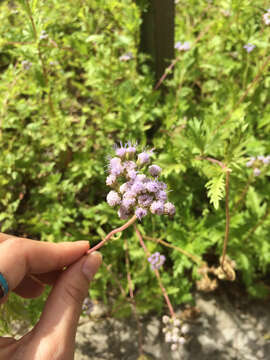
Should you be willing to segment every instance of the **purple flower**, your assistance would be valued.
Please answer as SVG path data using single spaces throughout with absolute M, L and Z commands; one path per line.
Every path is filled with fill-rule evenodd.
M 261 170 L 257 168 L 254 168 L 253 172 L 254 174 L 254 176 L 259 176 L 261 174 Z
M 157 269 L 159 269 L 164 263 L 166 259 L 166 257 L 158 252 L 157 252 L 153 254 L 148 258 L 149 263 L 151 264 L 151 268 L 152 270 Z
M 127 155 L 128 154 L 133 154 L 131 155 L 135 154 L 136 150 L 137 150 L 136 148 L 136 144 L 132 144 L 131 142 L 128 142 L 126 150 Z
M 120 219 L 125 220 L 129 218 L 130 216 L 129 210 L 128 212 L 127 209 L 121 206 L 120 207 L 118 211 L 118 215 Z
M 142 166 L 146 164 L 150 161 L 150 157 L 149 153 L 148 153 L 144 151 L 145 152 L 143 152 L 139 154 L 138 155 L 138 162 L 140 166 Z
M 150 209 L 151 213 L 159 215 L 162 215 L 164 212 L 164 203 L 160 201 L 155 201 L 151 204 Z
M 137 167 L 136 163 L 133 161 L 125 161 L 123 164 L 124 167 L 127 171 L 136 169 Z
M 147 191 L 151 192 L 155 192 L 159 191 L 160 188 L 158 182 L 154 181 L 150 181 L 145 184 L 145 189 L 146 187 Z
M 131 191 L 137 194 L 139 193 L 143 193 L 141 192 L 145 191 L 145 186 L 142 182 L 138 181 L 135 181 L 131 188 Z
M 106 178 L 106 185 L 109 186 L 113 186 L 111 185 L 115 184 L 116 180 L 116 176 L 111 174 Z
M 128 210 L 130 209 L 130 207 L 134 206 L 136 201 L 134 197 L 128 197 L 124 198 L 121 205 L 124 206 L 122 207 Z
M 128 178 L 132 180 L 135 180 L 137 175 L 137 171 L 133 170 L 129 170 L 127 173 Z
M 32 67 L 32 63 L 31 62 L 27 60 L 23 60 L 22 63 L 21 63 L 24 70 L 28 70 Z
M 177 42 L 175 45 L 175 49 L 177 49 L 179 51 L 186 51 L 190 50 L 191 47 L 189 42 L 183 42 L 185 43 Z
M 261 161 L 265 160 L 264 159 L 264 156 L 260 155 L 262 156 L 258 156 L 257 159 Z
M 148 180 L 146 176 L 147 175 L 142 174 L 138 174 L 136 178 L 136 181 L 140 181 L 141 182 L 146 183 Z
M 85 314 L 90 315 L 91 312 L 93 311 L 94 305 L 90 298 L 88 297 L 86 297 L 83 302 L 82 309 Z
M 143 194 L 143 195 L 138 196 L 138 204 L 141 206 L 145 207 L 149 207 L 153 201 L 153 197 L 151 195 L 147 194 Z
M 121 175 L 124 170 L 124 169 L 121 163 L 121 159 L 117 157 L 115 157 L 111 159 L 110 160 L 109 168 L 110 174 L 117 176 Z
M 137 194 L 138 193 L 133 192 L 135 191 L 129 190 L 123 194 L 123 198 L 136 198 Z
M 266 25 L 270 25 L 270 9 L 266 10 L 268 11 L 263 15 L 263 20 L 265 24 Z
M 160 191 L 156 193 L 156 196 L 157 200 L 162 201 L 160 202 L 165 202 L 167 199 L 167 195 L 166 191 L 162 190 L 160 190 Z
M 253 51 L 253 50 L 256 46 L 252 44 L 249 43 L 243 46 L 243 48 L 249 53 Z
M 125 156 L 126 152 L 126 145 L 124 146 L 123 147 L 122 143 L 120 143 L 120 147 L 115 147 L 115 154 L 120 157 L 123 158 Z
M 175 211 L 175 207 L 171 202 L 167 202 L 166 204 L 165 202 L 164 209 L 164 213 L 169 215 L 172 216 L 174 215 L 176 210 Z
M 270 160 L 270 156 L 266 156 L 268 157 L 264 157 L 263 162 L 265 165 L 269 164 Z
M 119 57 L 119 60 L 122 61 L 126 62 L 132 59 L 133 59 L 133 54 L 131 52 L 127 52 L 129 53 L 124 54 Z
M 117 192 L 112 190 L 113 191 L 110 191 L 107 195 L 107 202 L 111 207 L 112 205 L 112 207 L 120 204 L 121 200 L 121 199 L 118 193 Z
M 130 184 L 127 182 L 126 182 L 122 184 L 119 188 L 120 193 L 122 194 L 126 192 L 130 189 Z
M 48 35 L 45 30 L 42 30 L 41 34 L 39 38 L 41 39 L 39 40 L 43 40 L 48 38 Z
M 139 207 L 137 207 L 135 211 L 135 213 L 136 217 L 140 220 L 147 215 L 147 210 L 143 208 Z
M 254 158 L 256 157 L 251 157 L 251 158 L 246 164 L 247 167 L 251 167 L 256 159 Z
M 157 177 L 160 173 L 162 169 L 157 165 L 151 165 L 148 170 L 149 170 L 150 175 L 154 176 L 152 177 Z

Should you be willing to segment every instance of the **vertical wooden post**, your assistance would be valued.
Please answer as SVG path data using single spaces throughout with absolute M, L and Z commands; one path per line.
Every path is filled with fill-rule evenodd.
M 174 27 L 175 7 L 174 0 L 148 0 L 149 4 L 148 5 L 147 11 L 143 12 L 142 17 L 140 47 L 140 51 L 151 55 L 152 60 L 150 64 L 155 74 L 155 78 L 157 82 L 164 73 L 170 62 L 174 57 Z

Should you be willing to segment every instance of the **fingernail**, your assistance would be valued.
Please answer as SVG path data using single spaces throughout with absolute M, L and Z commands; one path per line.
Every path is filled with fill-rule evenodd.
M 89 281 L 91 281 L 96 273 L 102 262 L 102 254 L 98 252 L 93 252 L 87 256 L 82 266 L 82 271 Z

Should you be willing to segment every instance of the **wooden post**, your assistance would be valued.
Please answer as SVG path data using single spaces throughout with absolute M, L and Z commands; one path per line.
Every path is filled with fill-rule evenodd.
M 175 7 L 174 0 L 148 0 L 149 4 L 147 9 L 148 10 L 142 13 L 141 37 L 140 42 L 140 51 L 151 55 L 152 60 L 150 64 L 155 74 L 155 80 L 158 81 L 161 77 L 174 57 L 174 27 Z

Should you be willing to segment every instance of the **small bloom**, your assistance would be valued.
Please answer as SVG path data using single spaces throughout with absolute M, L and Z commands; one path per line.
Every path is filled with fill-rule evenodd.
M 121 175 L 124 170 L 124 169 L 121 163 L 121 159 L 117 157 L 110 159 L 109 170 L 111 174 L 117 176 Z
M 115 184 L 116 180 L 116 176 L 112 174 L 110 174 L 106 179 L 106 185 L 109 186 L 113 186 L 111 185 Z
M 130 214 L 124 207 L 120 206 L 119 210 L 118 211 L 118 215 L 120 219 L 125 220 L 129 218 Z
M 145 186 L 142 182 L 138 181 L 135 181 L 131 188 L 131 192 L 132 191 L 137 194 L 141 193 L 145 190 Z
M 142 166 L 146 164 L 150 161 L 150 157 L 149 153 L 145 152 L 141 152 L 143 153 L 138 154 L 138 162 L 140 166 Z
M 170 321 L 170 320 L 169 316 L 165 315 L 162 317 L 162 320 L 165 325 L 166 324 Z
M 129 170 L 127 173 L 128 178 L 132 180 L 135 180 L 137 175 L 137 171 L 133 170 Z
M 162 190 L 160 190 L 160 191 L 156 193 L 156 196 L 157 200 L 162 201 L 160 202 L 165 202 L 167 199 L 167 195 L 166 191 Z
M 176 351 L 178 348 L 177 343 L 176 345 L 175 343 L 171 345 L 171 349 L 172 351 Z
M 21 61 L 23 62 L 21 63 L 24 70 L 28 70 L 32 67 L 32 63 L 30 61 L 26 60 L 23 60 L 25 61 Z
M 158 269 L 162 266 L 163 266 L 164 262 L 165 262 L 166 258 L 163 254 L 162 256 L 159 252 L 157 252 L 153 254 L 148 258 L 148 260 L 151 264 L 151 270 Z
M 186 343 L 186 341 L 185 337 L 179 337 L 178 342 L 178 343 L 182 345 Z
M 247 167 L 251 167 L 253 164 L 255 160 L 255 157 L 251 157 L 251 158 L 246 164 Z
M 155 181 L 150 181 L 146 183 L 145 186 L 146 190 L 150 192 L 154 192 L 154 193 L 158 191 L 159 191 L 159 184 Z
M 269 164 L 270 162 L 270 156 L 266 156 L 268 157 L 264 157 L 263 162 L 265 165 Z
M 84 313 L 88 315 L 93 311 L 94 305 L 90 298 L 88 297 L 86 297 L 83 302 L 82 309 Z
M 261 174 L 261 170 L 257 168 L 256 167 L 253 171 L 253 172 L 255 176 L 259 176 Z
M 190 330 L 190 326 L 188 324 L 184 324 L 181 329 L 182 334 L 187 334 Z
M 119 188 L 119 192 L 122 194 L 126 192 L 130 189 L 130 184 L 127 183 L 129 182 L 126 182 L 122 184 Z
M 134 197 L 128 197 L 124 199 L 123 198 L 122 205 L 123 207 L 128 210 L 130 207 L 134 206 L 136 201 Z
M 258 158 L 258 160 L 263 161 L 264 160 L 264 156 L 261 155 L 261 156 L 256 157 Z
M 118 193 L 117 192 L 112 190 L 113 191 L 110 191 L 107 195 L 107 202 L 111 207 L 112 205 L 112 207 L 120 204 L 121 200 L 121 199 Z
M 126 146 L 123 146 L 121 142 L 120 144 L 120 147 L 116 147 L 115 150 L 115 154 L 120 157 L 123 158 L 125 156 L 126 152 Z
M 148 172 L 152 175 L 151 176 L 155 177 L 159 175 L 160 174 L 162 169 L 157 165 L 151 165 L 148 170 L 150 171 Z
M 140 220 L 147 215 L 147 210 L 143 208 L 139 207 L 137 207 L 135 211 L 135 213 L 136 217 Z
M 135 154 L 136 150 L 137 150 L 136 148 L 136 144 L 132 144 L 131 142 L 128 142 L 126 150 L 127 155 L 128 154 Z
M 249 53 L 253 51 L 253 50 L 256 46 L 252 44 L 249 43 L 243 46 L 243 48 Z
M 133 54 L 131 52 L 127 52 L 129 53 L 124 54 L 119 57 L 119 60 L 122 61 L 126 62 L 132 59 L 133 59 Z
M 150 209 L 151 213 L 159 215 L 162 215 L 164 211 L 164 203 L 160 201 L 155 201 L 151 204 Z
M 138 204 L 141 206 L 145 207 L 149 207 L 153 201 L 153 197 L 151 195 L 147 194 L 143 194 L 139 196 L 138 197 Z
M 191 47 L 189 42 L 183 42 L 185 43 L 177 42 L 175 45 L 175 49 L 177 49 L 179 51 L 186 51 L 190 50 Z
M 176 210 L 175 211 L 175 206 L 170 202 L 168 202 L 164 204 L 164 213 L 169 215 L 172 216 L 175 214 Z
M 270 9 L 266 10 L 268 11 L 263 15 L 263 20 L 265 24 L 266 25 L 270 25 Z
M 123 164 L 124 167 L 127 171 L 136 169 L 137 166 L 135 162 L 133 161 L 125 161 Z
M 42 30 L 40 37 L 40 40 L 43 40 L 48 38 L 48 35 L 45 30 Z

